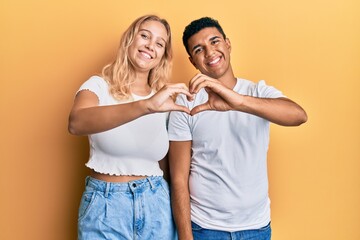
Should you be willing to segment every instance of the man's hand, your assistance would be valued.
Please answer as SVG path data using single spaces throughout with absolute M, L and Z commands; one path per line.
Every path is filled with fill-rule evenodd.
M 189 85 L 190 93 L 194 94 L 198 93 L 203 87 L 208 94 L 208 101 L 205 103 L 197 106 L 192 109 L 190 113 L 192 116 L 200 112 L 208 110 L 225 111 L 234 110 L 236 105 L 240 105 L 241 95 L 237 93 L 223 85 L 219 80 L 209 77 L 203 74 L 198 74 L 193 77 L 190 81 Z
M 285 97 L 273 98 L 263 98 L 241 95 L 225 86 L 222 82 L 202 74 L 197 74 L 190 82 L 190 93 L 195 94 L 199 92 L 203 88 L 208 92 L 208 100 L 206 103 L 196 106 L 190 111 L 190 115 L 194 115 L 200 112 L 208 110 L 225 111 L 234 110 L 252 114 L 265 119 L 273 123 L 284 126 L 297 126 L 307 121 L 307 114 L 297 103 Z

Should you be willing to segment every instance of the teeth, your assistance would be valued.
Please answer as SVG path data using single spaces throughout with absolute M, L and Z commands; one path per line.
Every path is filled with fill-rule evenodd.
M 215 64 L 220 61 L 220 57 L 213 60 L 214 61 L 209 62 L 210 66 L 212 64 Z
M 152 57 L 148 54 L 144 52 L 141 52 L 142 55 L 146 58 L 151 59 Z

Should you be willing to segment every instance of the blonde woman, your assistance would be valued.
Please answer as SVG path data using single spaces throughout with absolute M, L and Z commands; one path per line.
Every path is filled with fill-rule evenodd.
M 88 135 L 90 147 L 90 158 L 86 164 L 91 170 L 91 175 L 86 178 L 86 187 L 82 197 L 79 209 L 78 230 L 78 239 L 147 239 L 166 240 L 177 239 L 170 206 L 169 187 L 163 176 L 167 174 L 165 160 L 169 145 L 166 127 L 167 112 L 173 110 L 189 113 L 188 108 L 174 104 L 173 98 L 178 94 L 184 94 L 191 98 L 187 88 L 184 84 L 166 84 L 171 70 L 172 52 L 170 27 L 167 21 L 154 15 L 146 15 L 135 20 L 123 34 L 116 58 L 113 62 L 103 68 L 101 76 L 93 76 L 82 85 L 76 95 L 69 119 L 69 133 L 76 135 Z

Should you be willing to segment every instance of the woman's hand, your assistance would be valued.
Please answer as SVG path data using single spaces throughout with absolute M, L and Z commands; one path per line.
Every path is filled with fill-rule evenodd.
M 181 111 L 190 114 L 190 110 L 186 107 L 181 105 L 175 104 L 174 100 L 176 99 L 177 94 L 182 94 L 186 95 L 188 99 L 193 99 L 193 95 L 191 94 L 190 93 L 186 85 L 182 83 L 178 83 L 174 84 L 168 84 L 166 85 L 162 88 L 154 95 L 150 98 L 143 101 L 146 101 L 146 106 L 150 113 L 160 112 L 175 111 Z

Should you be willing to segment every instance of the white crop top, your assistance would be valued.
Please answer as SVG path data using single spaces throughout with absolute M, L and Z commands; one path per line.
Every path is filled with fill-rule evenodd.
M 164 158 L 167 153 L 169 145 L 166 124 L 167 113 L 156 113 L 143 116 L 113 129 L 99 133 L 89 135 L 90 155 L 89 160 L 85 165 L 99 173 L 114 175 L 157 176 L 162 176 L 163 173 L 159 166 L 158 161 Z M 88 90 L 96 94 L 99 99 L 99 106 L 119 104 L 146 99 L 152 96 L 154 92 L 147 96 L 139 96 L 132 94 L 133 100 L 124 100 L 120 101 L 113 98 L 109 91 L 107 82 L 102 78 L 97 76 L 93 76 L 83 84 L 78 91 Z

